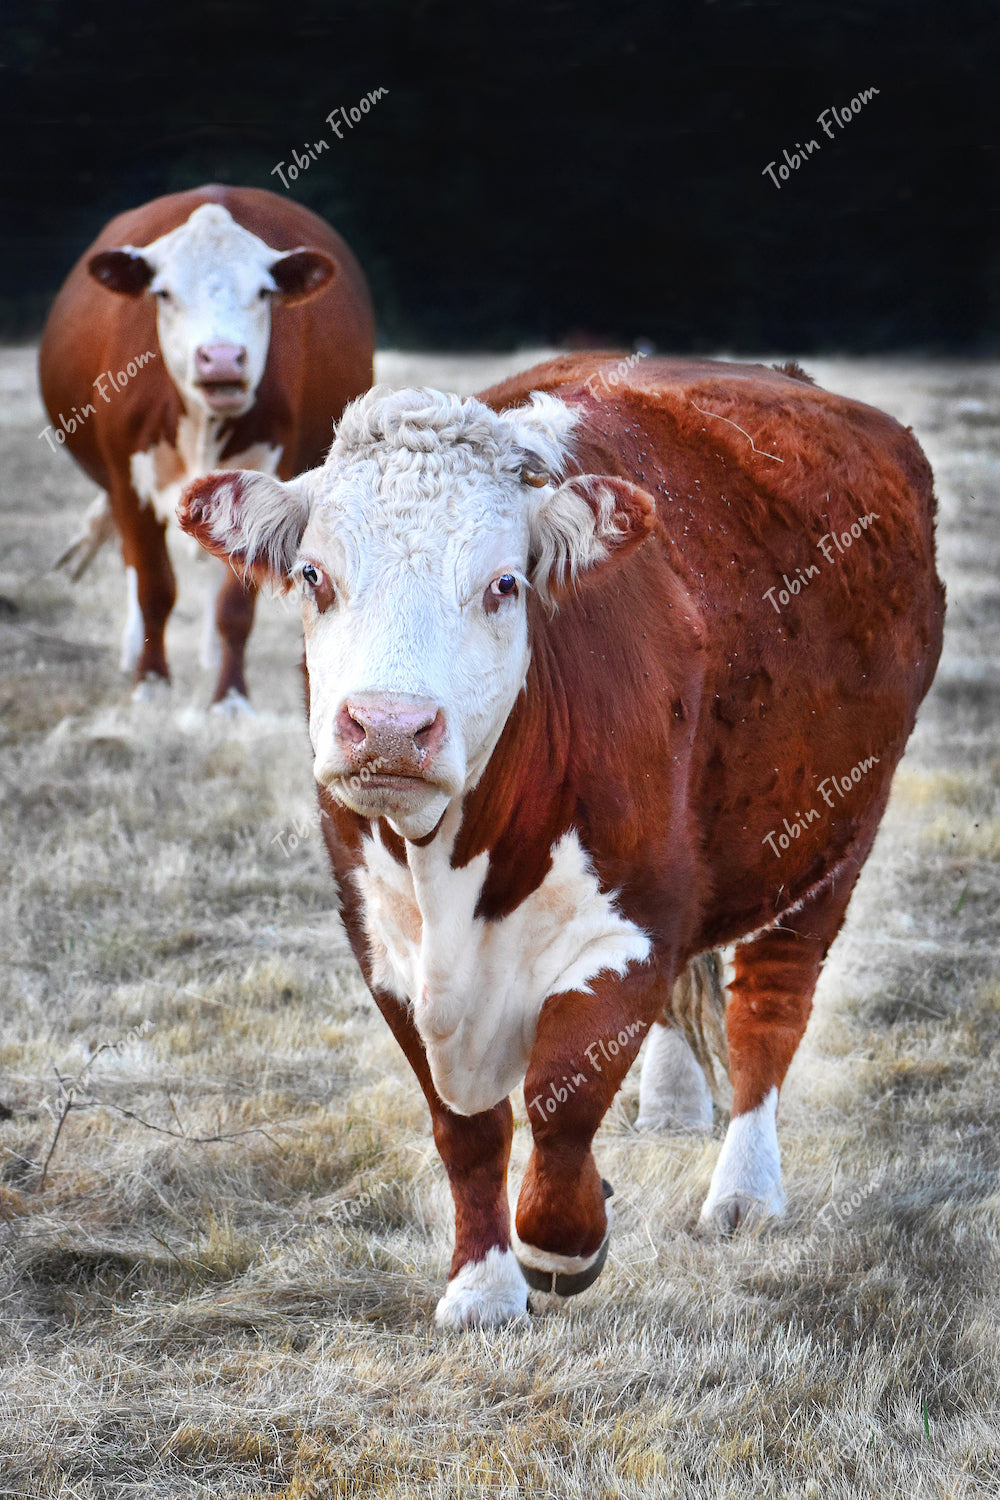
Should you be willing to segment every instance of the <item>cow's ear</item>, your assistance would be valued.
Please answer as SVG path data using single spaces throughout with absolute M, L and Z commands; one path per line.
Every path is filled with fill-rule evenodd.
M 281 593 L 291 587 L 290 571 L 309 517 L 310 502 L 307 488 L 302 483 L 303 475 L 288 483 L 255 471 L 226 471 L 210 474 L 191 483 L 184 489 L 177 510 L 181 526 L 212 554 L 229 560 L 238 574 L 259 584 L 269 583 Z
M 620 561 L 645 540 L 656 525 L 655 503 L 651 494 L 631 481 L 616 476 L 592 475 L 574 477 L 555 487 L 544 474 L 524 470 L 521 477 L 534 497 L 529 530 L 529 577 L 540 597 L 551 606 L 578 580 Z
M 327 286 L 336 274 L 337 266 L 330 256 L 320 251 L 301 248 L 286 253 L 276 259 L 269 268 L 285 305 L 293 306 L 310 299 Z
M 143 294 L 147 290 L 155 270 L 139 251 L 130 246 L 126 246 L 100 252 L 89 258 L 88 267 L 89 274 L 108 289 L 116 293 L 134 298 Z

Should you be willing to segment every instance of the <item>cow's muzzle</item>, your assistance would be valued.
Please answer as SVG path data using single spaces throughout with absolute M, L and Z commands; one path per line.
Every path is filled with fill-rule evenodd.
M 216 342 L 199 346 L 195 351 L 195 380 L 211 410 L 222 412 L 242 409 L 246 403 L 248 388 L 246 373 L 247 351 L 245 347 L 223 342 Z
M 335 733 L 346 776 L 359 776 L 370 790 L 405 790 L 408 783 L 433 780 L 435 761 L 445 737 L 446 728 L 443 710 L 432 699 L 415 695 L 389 695 L 378 693 L 357 693 L 349 696 L 340 707 L 335 720 Z

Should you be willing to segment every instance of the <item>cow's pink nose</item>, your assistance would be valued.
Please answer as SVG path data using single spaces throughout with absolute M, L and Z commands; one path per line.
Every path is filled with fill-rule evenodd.
M 236 383 L 244 379 L 247 351 L 245 347 L 225 342 L 217 342 L 199 346 L 195 352 L 196 371 L 198 379 L 202 381 Z
M 389 695 L 377 693 L 355 693 L 345 700 L 336 717 L 336 734 L 348 761 L 353 765 L 363 765 L 386 774 L 421 775 L 428 769 L 445 736 L 445 719 L 442 709 L 430 698 L 414 695 Z

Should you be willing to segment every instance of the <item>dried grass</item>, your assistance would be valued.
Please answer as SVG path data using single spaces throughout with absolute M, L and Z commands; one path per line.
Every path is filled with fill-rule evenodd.
M 991 367 L 840 362 L 810 366 L 822 382 L 882 405 L 916 427 L 937 467 L 950 612 L 945 661 L 894 790 L 889 815 L 821 984 L 815 1017 L 786 1085 L 780 1126 L 790 1207 L 785 1220 L 747 1239 L 718 1245 L 694 1230 L 718 1141 L 637 1135 L 634 1075 L 600 1133 L 599 1161 L 618 1191 L 610 1266 L 592 1293 L 556 1311 L 546 1303 L 528 1331 L 441 1337 L 430 1326 L 450 1247 L 450 1204 L 417 1087 L 362 988 L 339 929 L 315 825 L 292 612 L 264 603 L 252 645 L 251 688 L 264 711 L 250 724 L 210 721 L 195 663 L 198 564 L 185 558 L 172 649 L 178 680 L 169 707 L 132 709 L 114 666 L 123 597 L 120 563 L 105 553 L 76 589 L 49 569 L 92 490 L 42 442 L 30 351 L 6 351 L 0 365 L 9 401 L 0 429 L 7 545 L 2 568 L 0 726 L 3 841 L 0 892 L 0 1148 L 0 1496 L 97 1497 L 587 1497 L 996 1496 L 997 1490 L 1000 991 L 995 956 L 1000 873 L 998 381 Z M 387 356 L 382 376 L 473 387 L 522 364 Z M 527 1160 L 527 1126 L 520 1108 L 512 1180 Z

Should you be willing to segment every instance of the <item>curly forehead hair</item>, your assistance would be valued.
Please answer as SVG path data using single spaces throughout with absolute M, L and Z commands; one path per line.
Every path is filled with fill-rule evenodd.
M 565 456 L 564 442 L 574 418 L 560 404 L 562 420 L 556 425 L 563 431 L 549 433 L 534 420 L 553 398 L 535 392 L 531 406 L 499 414 L 474 397 L 463 398 L 428 388 L 395 390 L 378 385 L 344 409 L 328 459 L 337 465 L 387 457 L 390 452 L 421 454 L 460 462 L 460 450 L 467 449 L 467 462 L 516 473 L 528 459 L 553 470 L 559 468 Z

